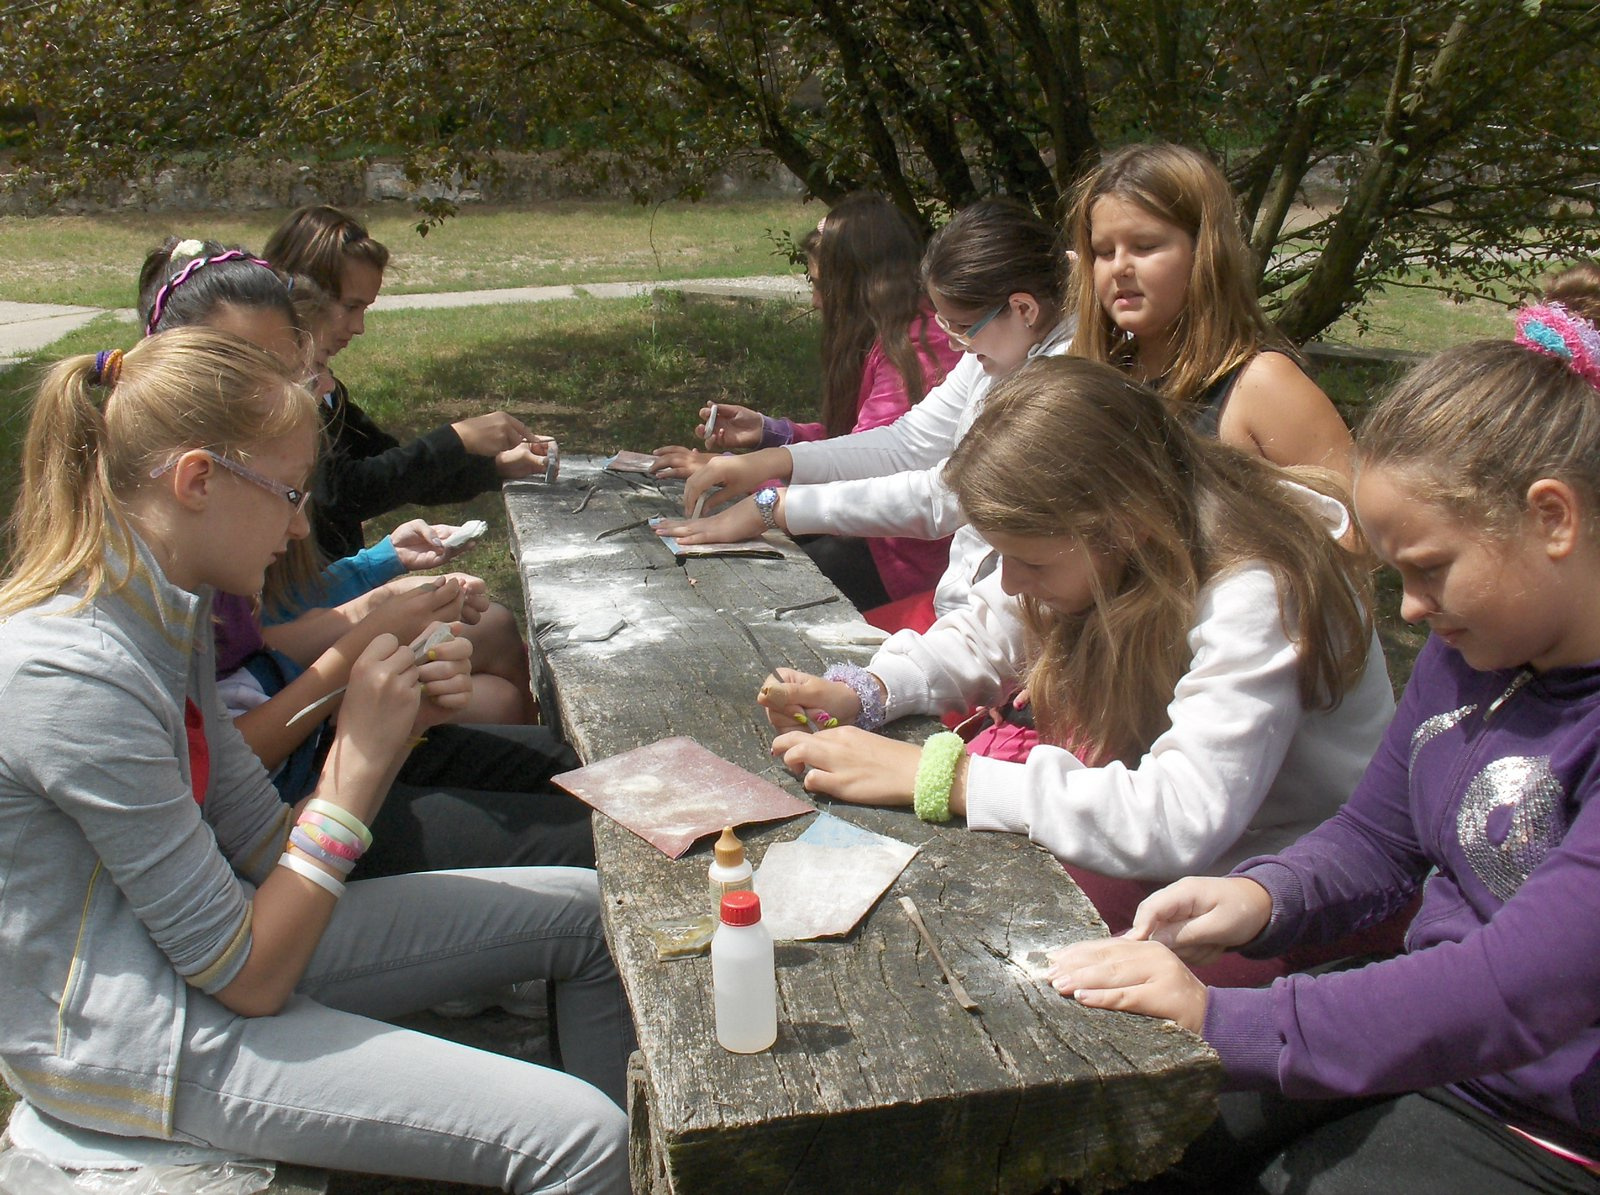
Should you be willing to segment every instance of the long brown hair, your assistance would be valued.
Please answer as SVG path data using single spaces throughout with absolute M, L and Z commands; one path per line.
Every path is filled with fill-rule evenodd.
M 922 273 L 925 288 L 958 307 L 981 310 L 1005 302 L 1012 293 L 1031 294 L 1043 309 L 1044 318 L 1052 325 L 1061 318 L 1068 281 L 1068 260 L 1058 232 L 1021 203 L 1007 198 L 993 198 L 978 201 L 961 210 L 932 236 L 923 258 Z
M 1114 589 L 1097 582 L 1089 610 L 1068 616 L 1027 598 L 1021 603 L 1034 659 L 1027 679 L 1043 738 L 1088 746 L 1100 758 L 1133 764 L 1168 725 L 1167 708 L 1190 661 L 1187 639 L 1202 586 L 1230 569 L 1257 561 L 1270 569 L 1276 581 L 1286 630 L 1299 646 L 1299 697 L 1306 708 L 1335 706 L 1364 672 L 1372 627 L 1365 571 L 1357 558 L 1339 546 L 1314 512 L 1282 484 L 1285 473 L 1256 457 L 1192 433 L 1158 396 L 1110 366 L 1063 357 L 1037 359 L 994 386 L 975 424 L 949 459 L 944 475 L 976 530 L 1026 537 L 1063 537 L 1114 558 L 1121 566 Z M 1338 480 L 1323 470 L 1295 470 L 1296 479 L 1339 497 Z
M 921 239 L 915 225 L 886 198 L 868 192 L 848 195 L 828 212 L 813 239 L 809 236 L 803 248 L 815 260 L 823 326 L 822 347 L 823 378 L 822 421 L 830 437 L 848 434 L 855 426 L 864 364 L 874 342 L 881 343 L 885 357 L 904 381 L 909 400 L 914 406 L 940 378 L 925 378 L 921 356 L 907 333 L 929 309 L 920 279 Z M 923 351 L 932 356 L 924 320 L 920 333 Z
M 292 274 L 304 274 L 335 298 L 341 297 L 341 271 L 347 261 L 361 262 L 383 272 L 389 264 L 389 252 L 383 244 L 371 237 L 365 226 L 347 213 L 328 205 L 308 205 L 295 210 L 274 232 L 265 246 L 264 257 L 278 270 Z
M 1072 196 L 1066 236 L 1079 258 L 1075 299 L 1077 325 L 1071 355 L 1126 366 L 1131 362 L 1131 347 L 1097 299 L 1091 266 L 1094 259 L 1091 215 L 1098 200 L 1110 197 L 1127 202 L 1188 234 L 1194 241 L 1194 256 L 1185 303 L 1172 334 L 1172 366 L 1155 387 L 1172 402 L 1188 402 L 1200 396 L 1211 384 L 1267 346 L 1294 355 L 1290 343 L 1270 324 L 1257 301 L 1252 263 L 1233 193 L 1220 169 L 1204 154 L 1173 143 L 1125 145 L 1079 183 Z
M 203 447 L 235 459 L 246 459 L 249 447 L 317 424 L 315 401 L 277 357 L 234 336 L 205 329 L 186 327 L 147 338 L 126 353 L 118 373 L 94 353 L 65 359 L 48 372 L 34 401 L 25 438 L 20 492 L 8 526 L 13 571 L 0 585 L 0 616 L 43 602 L 70 584 L 81 585 L 86 599 L 126 584 L 129 574 L 110 572 L 110 555 L 132 560 L 132 529 L 124 513 L 126 503 L 150 481 L 151 471 L 185 449 Z

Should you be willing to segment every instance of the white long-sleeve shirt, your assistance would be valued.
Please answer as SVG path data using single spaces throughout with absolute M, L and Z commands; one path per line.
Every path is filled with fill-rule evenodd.
M 793 467 L 784 502 L 785 522 L 790 533 L 937 538 L 953 534 L 949 565 L 935 588 L 934 608 L 941 615 L 964 605 L 978 570 L 991 548 L 966 522 L 955 496 L 942 480 L 943 465 L 977 417 L 993 380 L 973 353 L 965 353 L 946 379 L 892 424 L 851 435 L 788 445 Z M 1068 325 L 1062 324 L 1030 352 L 1028 357 L 1064 355 L 1072 342 Z
M 1024 833 L 1064 861 L 1109 876 L 1163 881 L 1198 873 L 1221 874 L 1251 855 L 1275 852 L 1327 818 L 1347 799 L 1376 749 L 1395 708 L 1381 650 L 1374 634 L 1362 677 L 1334 710 L 1305 710 L 1300 704 L 1298 650 L 1284 629 L 1275 579 L 1265 565 L 1247 565 L 1214 579 L 1201 589 L 1187 641 L 1192 657 L 1168 707 L 1170 724 L 1133 768 L 1119 762 L 1091 769 L 1061 747 L 1037 745 L 1023 764 L 972 756 L 966 790 L 968 828 Z M 1019 608 L 993 574 L 976 586 L 968 606 L 941 619 L 925 633 L 901 632 L 887 640 L 868 667 L 887 687 L 889 717 L 963 709 L 996 700 L 1021 678 L 1026 662 Z

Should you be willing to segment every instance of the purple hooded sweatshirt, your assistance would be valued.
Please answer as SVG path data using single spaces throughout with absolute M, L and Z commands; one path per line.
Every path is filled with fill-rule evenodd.
M 1275 954 L 1295 943 L 1327 940 L 1395 912 L 1421 884 L 1424 894 L 1401 956 L 1354 971 L 1279 979 L 1268 989 L 1211 989 L 1203 1035 L 1219 1051 L 1231 1086 L 1309 1097 L 1394 1093 L 1446 1084 L 1503 1120 L 1591 1158 L 1600 1156 L 1600 802 L 1589 803 L 1600 781 L 1600 663 L 1560 669 L 1479 672 L 1436 637 L 1425 646 L 1384 742 L 1345 808 L 1279 855 L 1248 860 L 1235 871 L 1261 883 L 1273 897 L 1272 922 L 1247 953 Z

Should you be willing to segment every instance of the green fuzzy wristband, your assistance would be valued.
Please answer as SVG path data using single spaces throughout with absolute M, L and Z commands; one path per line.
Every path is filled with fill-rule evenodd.
M 941 823 L 950 820 L 950 799 L 957 767 L 965 752 L 966 744 L 959 735 L 947 731 L 934 734 L 923 744 L 914 783 L 913 806 L 916 815 L 923 821 Z

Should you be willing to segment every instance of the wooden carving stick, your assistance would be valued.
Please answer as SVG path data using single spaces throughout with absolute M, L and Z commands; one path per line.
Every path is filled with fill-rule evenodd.
M 970 1013 L 977 1013 L 980 1007 L 968 994 L 943 957 L 934 939 L 925 924 L 911 897 L 900 897 L 899 903 L 918 932 L 940 969 L 953 995 L 964 1009 Z

